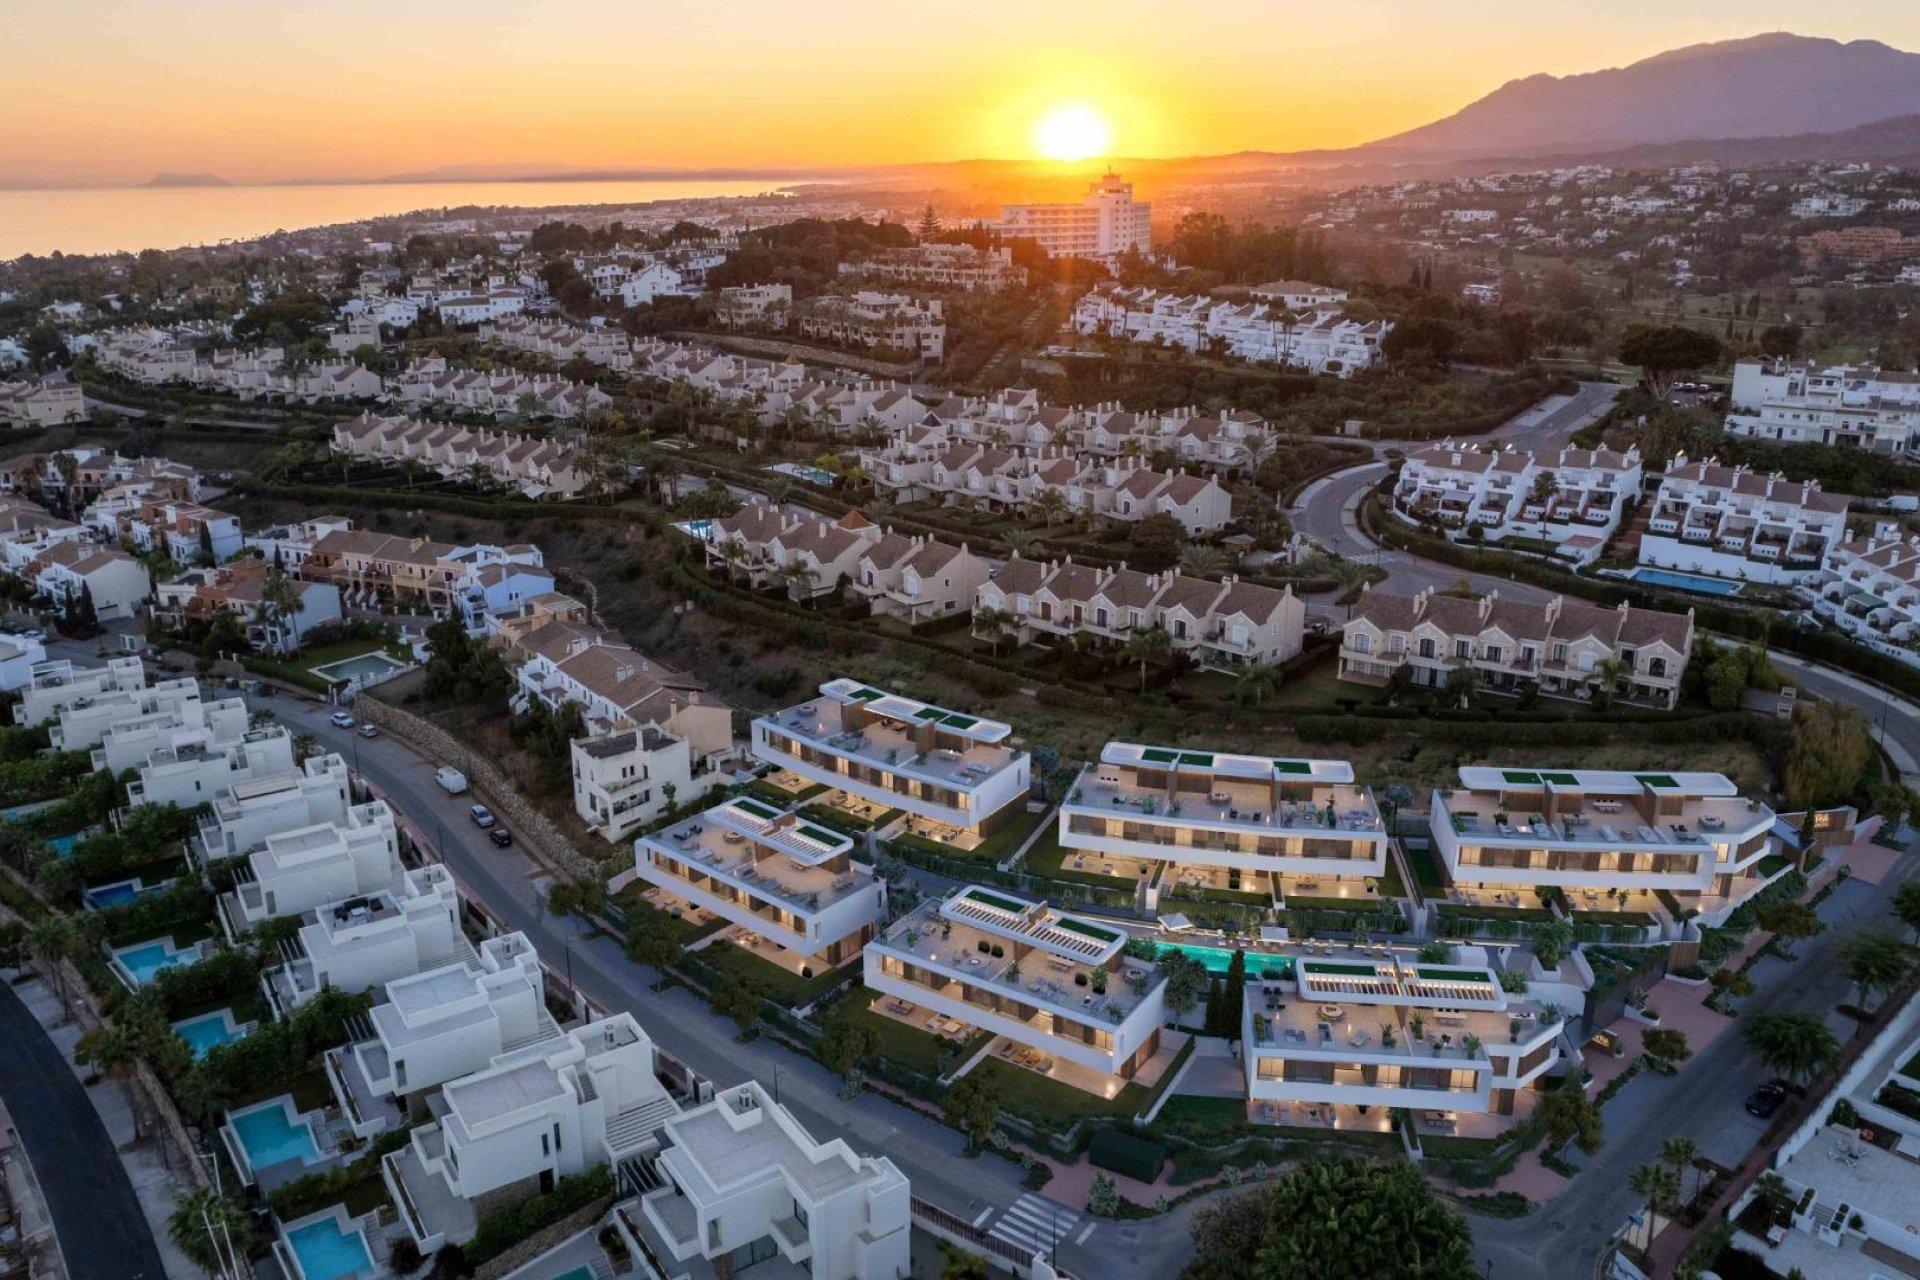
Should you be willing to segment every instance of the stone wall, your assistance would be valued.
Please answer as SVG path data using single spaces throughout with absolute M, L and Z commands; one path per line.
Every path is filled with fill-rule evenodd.
M 557 826 L 516 790 L 491 763 L 435 725 L 418 716 L 373 696 L 356 700 L 355 710 L 359 717 L 399 737 L 434 760 L 462 771 L 479 798 L 502 817 L 531 856 L 573 879 L 598 879 L 605 870 L 578 850 Z
M 575 1235 L 598 1225 L 613 1204 L 613 1196 L 606 1196 L 521 1241 L 475 1269 L 473 1280 L 498 1280 Z

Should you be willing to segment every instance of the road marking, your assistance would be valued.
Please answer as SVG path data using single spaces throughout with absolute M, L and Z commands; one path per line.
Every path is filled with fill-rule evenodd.
M 972 1225 L 976 1228 L 981 1227 L 986 1220 L 994 1214 L 996 1207 L 992 1205 L 987 1205 L 973 1221 Z
M 988 1234 L 1021 1248 L 1037 1252 L 1049 1250 L 1068 1237 L 1083 1220 L 1080 1213 L 1047 1198 L 1026 1194 L 1005 1211 Z
M 1074 1244 L 1079 1245 L 1084 1244 L 1088 1238 L 1094 1231 L 1098 1224 L 1090 1221 L 1075 1239 Z

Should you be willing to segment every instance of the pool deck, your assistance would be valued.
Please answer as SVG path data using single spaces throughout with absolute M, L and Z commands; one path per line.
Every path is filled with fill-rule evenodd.
M 596 1240 L 596 1231 L 590 1228 L 571 1237 L 505 1276 L 501 1280 L 555 1280 L 583 1268 L 594 1273 L 597 1265 L 611 1265 L 611 1261 Z

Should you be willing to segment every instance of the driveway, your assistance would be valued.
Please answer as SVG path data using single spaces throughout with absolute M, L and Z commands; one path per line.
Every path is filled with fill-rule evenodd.
M 0 981 L 0 1090 L 42 1189 L 71 1280 L 166 1280 L 161 1258 L 122 1162 L 99 1116 L 69 1064 L 10 985 Z

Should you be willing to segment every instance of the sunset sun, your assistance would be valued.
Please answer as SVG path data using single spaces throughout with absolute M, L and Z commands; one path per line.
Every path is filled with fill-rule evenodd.
M 1034 143 L 1037 151 L 1047 159 L 1072 162 L 1085 160 L 1106 153 L 1111 142 L 1111 130 L 1106 120 L 1099 112 L 1083 104 L 1064 104 L 1053 108 L 1039 121 L 1034 132 Z

